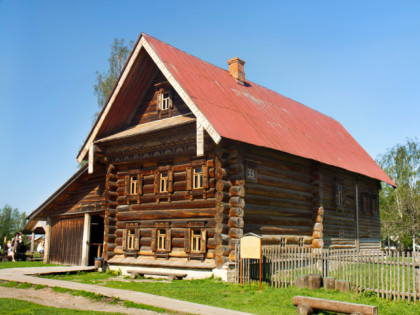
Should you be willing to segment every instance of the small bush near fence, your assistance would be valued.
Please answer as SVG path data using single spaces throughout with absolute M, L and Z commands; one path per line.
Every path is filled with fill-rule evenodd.
M 383 298 L 401 300 L 416 301 L 420 299 L 420 260 L 419 253 L 390 252 L 349 249 L 322 249 L 300 248 L 284 248 L 273 245 L 267 245 L 262 248 L 262 280 L 276 288 L 289 287 L 293 285 L 297 276 L 313 274 L 320 274 L 324 277 L 333 277 L 339 280 L 350 281 L 352 289 L 356 292 L 371 292 Z M 259 280 L 259 260 L 242 259 L 242 283 L 248 283 Z M 240 283 L 239 266 L 240 262 L 236 261 L 236 281 Z M 239 258 L 239 245 L 236 249 Z

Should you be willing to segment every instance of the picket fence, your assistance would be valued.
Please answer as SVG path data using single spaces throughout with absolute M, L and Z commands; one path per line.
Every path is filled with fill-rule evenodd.
M 333 277 L 337 280 L 343 280 L 350 281 L 351 287 L 355 292 L 369 291 L 373 292 L 382 298 L 417 302 L 420 298 L 420 252 L 409 253 L 375 250 L 339 249 L 286 248 L 275 245 L 267 245 L 262 247 L 262 280 L 277 288 L 289 287 L 293 285 L 297 276 L 313 274 L 320 274 L 324 277 Z M 259 281 L 259 260 L 253 259 L 242 259 L 242 274 L 240 276 L 239 259 L 236 259 L 236 281 L 244 283 Z M 235 249 L 236 257 L 240 257 L 240 249 L 238 244 Z

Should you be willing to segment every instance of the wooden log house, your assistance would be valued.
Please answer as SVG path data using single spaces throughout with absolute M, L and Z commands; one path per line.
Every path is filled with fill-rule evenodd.
M 244 234 L 251 232 L 262 235 L 263 243 L 320 248 L 380 248 L 380 237 L 378 192 L 381 182 L 395 185 L 375 162 L 339 123 L 333 119 L 246 79 L 244 71 L 244 61 L 234 58 L 228 61 L 229 71 L 216 67 L 145 34 L 141 34 L 108 100 L 88 136 L 78 156 L 78 162 L 87 161 L 87 166 L 81 169 L 42 205 L 30 215 L 30 220 L 47 220 L 45 260 L 54 263 L 92 264 L 93 257 L 100 255 L 113 267 L 174 268 L 207 273 L 225 268 L 236 259 L 234 248 Z

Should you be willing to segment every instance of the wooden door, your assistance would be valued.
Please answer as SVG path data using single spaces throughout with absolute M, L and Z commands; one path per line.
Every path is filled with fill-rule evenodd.
M 81 265 L 84 218 L 82 217 L 57 218 L 53 218 L 52 223 L 51 234 L 50 257 L 50 262 L 53 263 L 69 265 Z

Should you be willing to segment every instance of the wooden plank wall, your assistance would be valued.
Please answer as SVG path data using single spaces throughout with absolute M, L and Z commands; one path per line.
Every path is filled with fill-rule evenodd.
M 94 174 L 86 175 L 82 178 L 81 178 L 64 192 L 62 197 L 57 199 L 46 209 L 52 211 L 54 216 L 61 215 L 66 215 L 74 213 L 87 212 L 105 210 L 105 183 L 104 179 L 105 175 L 105 171 L 100 164 L 96 164 L 95 166 L 97 170 Z
M 56 217 L 52 219 L 50 258 L 50 263 L 62 264 L 77 265 L 81 265 L 82 247 L 84 219 L 82 215 L 77 217 L 62 217 L 60 218 Z

